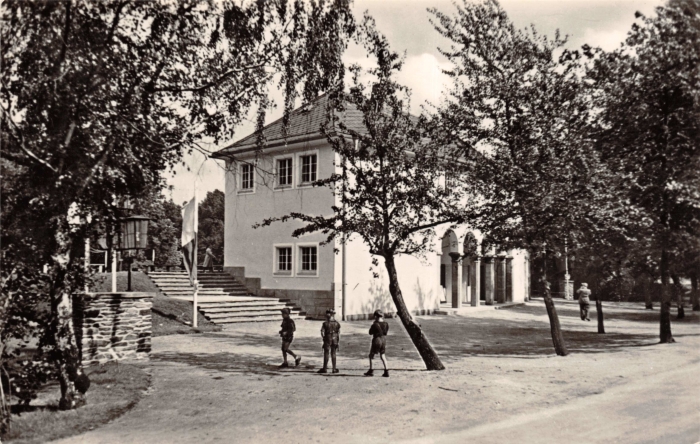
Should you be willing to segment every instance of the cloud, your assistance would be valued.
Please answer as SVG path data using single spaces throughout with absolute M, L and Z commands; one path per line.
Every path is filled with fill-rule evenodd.
M 397 76 L 398 82 L 412 89 L 412 96 L 411 111 L 416 114 L 420 113 L 420 106 L 424 104 L 428 101 L 434 104 L 438 104 L 446 85 L 450 84 L 450 78 L 441 71 L 452 66 L 448 63 L 440 63 L 434 55 L 425 53 L 419 55 L 407 57 L 403 69 Z

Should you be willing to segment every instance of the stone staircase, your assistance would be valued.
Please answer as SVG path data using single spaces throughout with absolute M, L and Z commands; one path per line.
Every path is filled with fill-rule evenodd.
M 304 319 L 304 314 L 288 300 L 254 296 L 249 294 L 246 288 L 226 272 L 200 273 L 198 275 L 200 286 L 198 294 L 198 310 L 208 319 L 217 324 L 228 324 L 248 322 L 281 321 L 281 309 L 286 307 L 291 310 L 290 317 L 294 319 Z M 192 302 L 193 290 L 186 272 L 151 272 L 147 275 L 165 295 L 171 297 Z

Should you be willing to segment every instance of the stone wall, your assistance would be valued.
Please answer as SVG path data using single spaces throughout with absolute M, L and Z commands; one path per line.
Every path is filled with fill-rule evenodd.
M 79 346 L 82 363 L 87 365 L 127 359 L 147 359 L 151 350 L 152 315 L 151 310 L 154 293 L 134 292 L 125 292 L 121 293 L 90 293 L 73 295 L 74 327 Z
M 327 309 L 334 308 L 338 311 L 335 305 L 334 291 L 310 290 L 276 289 L 259 289 L 257 295 L 260 296 L 292 301 L 296 306 L 301 307 L 301 311 L 306 313 L 306 318 L 311 319 L 325 319 L 325 313 Z

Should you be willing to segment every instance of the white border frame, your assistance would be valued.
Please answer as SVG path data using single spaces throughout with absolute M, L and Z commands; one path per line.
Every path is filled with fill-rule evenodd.
M 316 180 L 319 180 L 320 176 L 320 160 L 319 149 L 313 150 L 308 150 L 296 153 L 295 157 L 297 166 L 296 169 L 296 183 L 297 188 L 309 188 L 313 187 L 313 182 L 302 182 L 302 162 L 301 158 L 304 156 L 315 155 L 316 157 Z
M 296 277 L 313 278 L 319 278 L 319 271 L 321 262 L 320 257 L 321 250 L 318 242 L 302 242 L 296 244 L 295 247 L 296 250 L 294 254 L 299 259 L 296 265 L 293 263 L 293 267 L 296 273 Z M 311 274 L 311 272 L 301 270 L 302 263 L 301 262 L 301 247 L 315 247 L 317 251 L 317 267 L 315 273 Z
M 292 153 L 285 154 L 281 154 L 273 157 L 274 184 L 273 191 L 282 191 L 296 188 L 296 176 L 295 172 L 296 156 Z M 279 160 L 290 159 L 292 160 L 292 183 L 289 185 L 279 185 L 278 181 L 279 177 L 278 164 Z
M 296 246 L 292 243 L 280 243 L 272 245 L 273 256 L 272 273 L 274 277 L 295 277 L 296 261 Z M 277 265 L 278 255 L 277 250 L 280 248 L 291 248 L 292 254 L 292 263 L 291 269 L 288 274 L 286 271 L 281 271 L 277 269 Z

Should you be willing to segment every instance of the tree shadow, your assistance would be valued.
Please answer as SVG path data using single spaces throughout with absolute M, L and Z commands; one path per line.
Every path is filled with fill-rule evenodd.
M 227 352 L 207 353 L 181 352 L 169 351 L 167 352 L 151 353 L 151 360 L 156 361 L 172 363 L 179 363 L 199 367 L 224 373 L 234 373 L 246 375 L 289 376 L 295 373 L 315 373 L 315 367 L 302 365 L 298 367 L 293 366 L 280 372 L 277 364 L 269 364 L 270 359 L 268 356 L 252 354 Z
M 495 319 L 474 317 L 464 318 L 459 322 L 453 322 L 448 319 L 426 321 L 426 330 L 437 331 L 431 334 L 433 342 L 441 357 L 450 360 L 457 360 L 469 356 L 541 357 L 554 354 L 549 323 L 546 319 L 542 321 L 535 320 Z M 563 334 L 569 351 L 573 353 L 608 353 L 620 351 L 625 348 L 648 346 L 658 343 L 658 337 L 655 332 L 648 334 L 634 334 L 618 333 L 598 334 L 595 328 L 595 323 L 591 322 L 590 331 L 572 330 L 563 328 Z M 446 340 L 446 335 L 465 339 L 461 341 Z
M 497 319 L 487 316 L 428 316 L 415 318 L 443 360 L 447 363 L 459 361 L 471 357 L 500 357 L 535 358 L 554 355 L 549 323 L 544 307 L 528 305 L 508 308 L 515 316 Z M 159 361 L 178 362 L 224 372 L 256 375 L 287 376 L 303 373 L 315 373 L 322 363 L 323 355 L 321 338 L 301 335 L 294 339 L 291 349 L 304 358 L 300 367 L 279 370 L 276 363 L 281 361 L 281 342 L 275 325 L 270 331 L 257 333 L 233 331 L 201 334 L 201 338 L 217 343 L 224 349 L 228 345 L 247 350 L 264 349 L 261 353 L 214 352 L 166 352 L 152 353 L 151 359 Z M 579 312 L 576 304 L 557 306 L 563 325 L 563 333 L 569 352 L 593 354 L 620 352 L 630 348 L 646 347 L 658 344 L 657 329 L 650 329 L 648 333 L 617 333 L 597 334 L 595 319 L 580 326 L 572 327 L 567 317 L 571 316 L 579 322 Z M 390 326 L 387 342 L 387 354 L 392 370 L 418 371 L 421 359 L 398 318 L 386 319 Z M 347 367 L 351 359 L 353 369 L 365 366 L 372 338 L 367 332 L 372 321 L 359 321 L 341 330 L 339 357 Z M 634 321 L 651 316 L 658 320 L 654 313 L 631 313 L 612 310 L 606 313 L 606 320 L 615 319 Z M 687 324 L 698 321 L 686 319 Z M 681 337 L 695 334 L 677 334 Z M 276 350 L 278 354 L 272 354 L 270 350 Z

